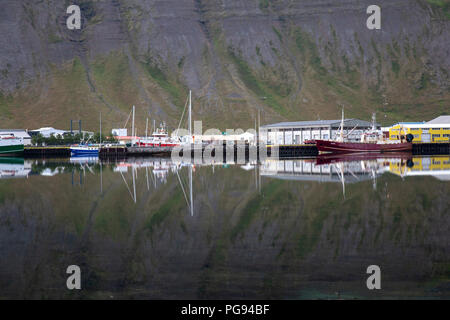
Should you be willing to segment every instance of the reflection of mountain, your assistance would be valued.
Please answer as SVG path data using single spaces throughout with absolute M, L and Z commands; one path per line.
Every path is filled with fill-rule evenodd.
M 401 179 L 392 175 L 383 175 L 378 178 L 376 191 L 369 181 L 348 185 L 347 199 L 343 200 L 340 188 L 333 183 L 301 182 L 262 178 L 260 193 L 255 188 L 254 172 L 235 167 L 197 167 L 193 173 L 194 201 L 194 215 L 190 215 L 176 174 L 168 172 L 166 183 L 148 187 L 144 168 L 136 170 L 136 203 L 131 199 L 121 176 L 113 170 L 115 165 L 103 164 L 102 171 L 97 167 L 85 175 L 83 186 L 72 187 L 69 175 L 60 174 L 53 177 L 36 176 L 26 181 L 13 179 L 0 182 L 0 296 L 22 298 L 100 297 L 131 298 L 290 298 L 332 296 L 338 291 L 348 296 L 376 297 L 381 293 L 367 291 L 365 270 L 369 264 L 380 264 L 383 274 L 383 297 L 397 296 L 410 297 L 449 297 L 448 280 L 450 209 L 450 185 L 433 179 Z M 77 263 L 82 269 L 84 289 L 79 292 L 69 292 L 65 287 L 65 267 Z M 178 172 L 183 181 L 187 179 L 188 168 L 182 166 Z M 131 174 L 124 177 L 131 184 Z

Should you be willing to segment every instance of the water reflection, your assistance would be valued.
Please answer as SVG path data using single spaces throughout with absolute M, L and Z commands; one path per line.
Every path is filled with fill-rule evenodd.
M 280 160 L 267 160 L 260 163 L 251 162 L 244 165 L 235 165 L 246 171 L 255 171 L 261 176 L 288 180 L 355 183 L 367 180 L 373 180 L 382 175 L 389 172 L 402 177 L 419 176 L 431 176 L 443 181 L 450 180 L 450 156 L 414 156 L 402 153 L 397 154 L 365 154 L 320 156 L 315 158 Z M 127 174 L 133 170 L 146 171 L 145 176 L 149 176 L 152 184 L 166 183 L 168 175 L 177 173 L 183 168 L 188 168 L 211 167 L 214 173 L 214 167 L 225 167 L 234 166 L 234 162 L 222 163 L 217 162 L 199 163 L 175 162 L 168 158 L 129 158 L 124 160 L 101 162 L 95 157 L 79 157 L 68 159 L 50 159 L 44 160 L 38 159 L 8 158 L 0 158 L 0 179 L 17 178 L 27 178 L 31 175 L 52 176 L 75 171 L 88 172 L 95 174 L 99 173 L 100 165 L 102 164 L 112 168 L 113 172 L 120 174 Z M 150 169 L 151 175 L 147 175 Z
M 44 160 L 2 159 L 0 163 L 0 298 L 218 298 L 272 298 L 449 297 L 450 229 L 450 183 L 446 182 L 450 173 L 449 156 L 413 157 L 406 155 L 372 156 L 353 155 L 342 157 L 325 157 L 235 165 L 228 163 L 177 163 L 165 158 L 138 158 L 119 161 L 100 162 L 96 159 L 48 159 Z M 72 264 L 80 265 L 83 271 L 83 291 L 67 292 L 65 268 Z M 382 272 L 382 291 L 367 291 L 365 269 L 372 264 L 380 265 Z

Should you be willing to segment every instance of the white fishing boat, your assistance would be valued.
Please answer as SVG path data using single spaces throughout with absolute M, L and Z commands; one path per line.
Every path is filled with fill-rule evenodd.
M 22 138 L 16 137 L 14 135 L 10 134 L 0 134 L 0 156 L 9 156 L 22 154 L 24 150 L 24 143 Z

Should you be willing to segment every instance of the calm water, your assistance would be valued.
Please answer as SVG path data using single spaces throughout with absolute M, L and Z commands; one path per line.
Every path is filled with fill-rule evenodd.
M 293 299 L 349 298 L 450 298 L 450 157 L 397 157 L 388 158 L 328 158 L 276 161 L 266 161 L 258 165 L 172 163 L 169 159 L 147 158 L 100 164 L 96 159 L 47 160 L 0 159 L 0 298 L 104 298 L 167 299 L 264 298 Z M 82 291 L 69 291 L 66 287 L 66 267 L 74 264 L 80 266 L 82 274 Z M 378 265 L 381 269 L 381 290 L 367 290 L 368 265 Z

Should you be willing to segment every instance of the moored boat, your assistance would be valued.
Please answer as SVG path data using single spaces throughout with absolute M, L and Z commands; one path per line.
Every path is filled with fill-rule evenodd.
M 24 150 L 24 146 L 23 139 L 15 136 L 11 134 L 2 134 L 4 135 L 0 135 L 0 156 L 7 156 L 18 155 L 22 154 Z
M 362 134 L 360 141 L 348 141 L 345 136 L 343 131 L 344 123 L 344 114 L 342 111 L 342 118 L 340 135 L 334 140 L 315 140 L 316 146 L 319 152 L 319 153 L 328 152 L 337 153 L 384 152 L 407 152 L 412 151 L 412 144 L 413 136 L 410 134 L 406 135 L 405 137 L 401 135 L 400 141 L 393 141 L 386 139 L 381 131 L 376 129 L 375 114 L 373 116 L 373 125 L 371 130 Z
M 178 139 L 170 137 L 167 132 L 164 126 L 162 125 L 161 127 L 156 129 L 154 133 L 150 136 L 141 138 L 137 141 L 136 145 L 140 147 L 174 147 L 180 145 L 180 141 Z
M 407 141 L 405 142 L 391 142 L 387 141 L 371 142 L 343 142 L 327 140 L 316 140 L 316 145 L 319 152 L 349 153 L 354 152 L 406 152 L 412 150 L 412 143 Z
M 70 149 L 72 158 L 73 157 L 97 157 L 99 154 L 99 149 L 101 149 L 97 146 L 91 145 L 77 145 L 75 146 L 71 146 Z

